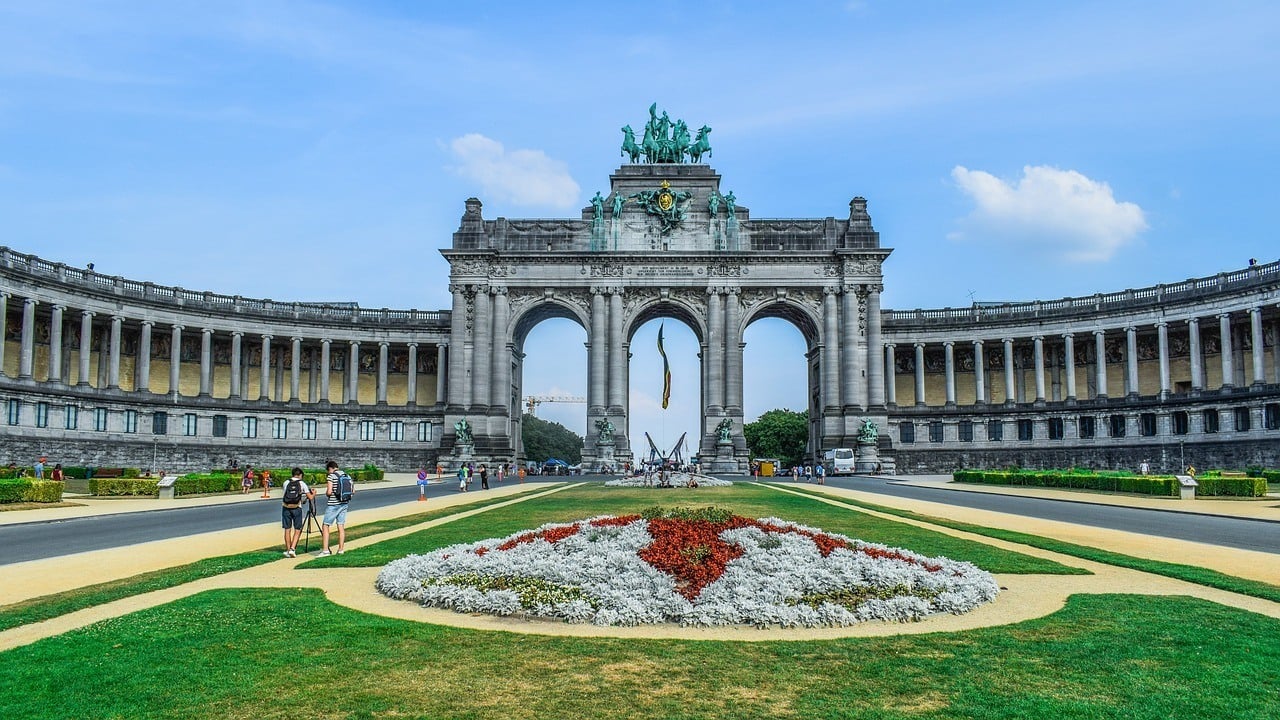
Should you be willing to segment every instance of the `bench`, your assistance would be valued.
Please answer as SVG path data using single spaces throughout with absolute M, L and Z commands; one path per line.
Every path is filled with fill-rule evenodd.
M 121 478 L 124 472 L 124 468 L 95 468 L 93 472 L 93 478 Z

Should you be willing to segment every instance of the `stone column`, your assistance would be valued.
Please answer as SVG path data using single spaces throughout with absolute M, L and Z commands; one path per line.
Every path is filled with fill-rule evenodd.
M 358 392 L 359 386 L 359 357 L 360 343 L 354 340 L 349 342 L 348 375 L 348 383 L 347 404 L 359 404 Z
M 1033 337 L 1033 351 L 1035 394 L 1035 402 L 1043 404 L 1046 398 L 1045 391 L 1045 370 L 1043 336 L 1038 335 Z
M 243 351 L 242 344 L 243 332 L 238 330 L 231 333 L 231 344 L 229 388 L 229 398 L 238 399 L 242 397 L 241 373 L 242 355 Z
M 1280 318 L 1273 321 L 1273 368 L 1274 382 L 1280 385 Z
M 64 305 L 52 305 L 49 348 L 49 371 L 48 380 L 52 382 L 61 383 L 63 379 L 62 374 L 62 337 Z M 0 344 L 3 344 L 3 330 L 0 328 Z
M 979 339 L 973 341 L 974 351 L 974 371 L 975 393 L 975 404 L 982 405 L 986 403 L 984 341 Z
M 272 398 L 277 402 L 283 402 L 285 399 L 284 389 L 285 367 L 285 356 L 284 347 L 273 350 L 274 355 L 273 362 L 273 388 Z
M 895 351 L 896 345 L 893 343 L 888 343 L 885 348 L 886 385 L 885 385 L 888 405 L 892 407 L 896 407 L 896 363 Z
M 868 288 L 866 312 L 867 316 L 867 341 L 871 359 L 879 360 L 881 356 L 882 334 L 881 302 L 880 295 L 883 287 L 871 284 Z M 884 407 L 884 397 L 885 376 L 883 367 L 877 362 L 868 362 L 868 389 L 868 408 L 878 408 Z
M 504 415 L 509 417 L 511 413 L 512 391 L 512 366 L 514 347 L 508 335 L 508 327 L 510 323 L 510 311 L 509 290 L 505 287 L 495 287 L 493 293 L 493 365 L 492 369 L 493 385 L 490 395 L 490 403 L 504 408 Z
M 5 375 L 4 363 L 5 347 L 5 339 L 7 331 L 7 303 L 11 293 L 5 292 L 0 292 L 0 376 Z
M 1139 393 L 1137 349 L 1137 334 L 1136 327 L 1129 326 L 1125 328 L 1126 334 L 1126 395 L 1130 397 L 1137 397 Z
M 259 401 L 270 401 L 270 397 L 271 341 L 273 336 L 264 333 L 261 337 L 260 386 Z
M 1017 402 L 1014 360 L 1013 338 L 1003 338 L 1005 393 L 1006 396 L 1005 405 L 1012 405 Z
M 153 321 L 145 320 L 140 323 L 140 332 L 136 355 L 136 373 L 135 392 L 150 392 L 150 369 Z
M 330 402 L 330 379 L 331 357 L 331 339 L 322 337 L 321 342 L 319 377 L 320 384 L 319 397 L 319 401 L 326 404 Z
M 608 349 L 609 359 L 608 402 L 609 412 L 615 414 L 621 413 L 626 403 L 626 351 L 623 345 L 623 289 L 619 287 L 611 290 L 609 301 L 609 345 Z
M 824 413 L 834 415 L 839 413 L 840 400 L 839 389 L 839 354 L 837 300 L 838 289 L 833 287 L 824 287 L 823 292 L 823 320 L 824 324 L 822 361 L 822 398 Z
M 608 400 L 606 386 L 607 382 L 607 359 L 606 355 L 607 345 L 606 335 L 607 331 L 606 316 L 607 309 L 603 288 L 591 288 L 591 302 L 590 335 L 588 339 L 588 368 L 589 382 L 588 393 L 589 415 L 602 415 Z
M 211 393 L 212 363 L 212 338 L 213 330 L 209 328 L 201 328 L 201 351 L 200 360 L 199 397 L 209 397 Z
M 1105 330 L 1094 330 L 1095 342 L 1095 348 L 1096 398 L 1105 398 L 1108 396 L 1107 387 L 1107 366 L 1105 346 Z
M 954 341 L 947 340 L 943 342 L 944 351 L 945 367 L 946 407 L 956 407 L 956 401 L 955 367 L 954 354 Z
M 1067 333 L 1063 334 L 1064 346 L 1065 373 L 1066 381 L 1065 399 L 1069 405 L 1073 403 L 1077 400 L 1077 393 L 1075 372 L 1074 347 L 1074 337 L 1073 333 Z
M 743 377 L 742 373 L 743 351 L 742 334 L 740 326 L 741 309 L 739 288 L 729 288 L 725 298 L 726 312 L 725 316 L 726 350 L 725 375 L 726 395 L 725 402 L 727 415 L 740 416 L 742 412 L 743 394 Z
M 450 287 L 453 296 L 451 320 L 447 396 L 449 405 L 463 410 L 467 406 L 465 395 L 468 384 L 464 362 L 465 353 L 463 344 L 466 336 L 466 287 L 460 284 L 454 284 Z
M 173 325 L 171 331 L 171 345 L 169 393 L 176 398 L 180 395 L 181 346 L 183 325 Z
M 862 393 L 857 392 L 862 386 L 858 372 L 859 347 L 858 338 L 858 295 L 854 286 L 842 287 L 840 314 L 840 338 L 839 351 L 841 366 L 840 380 L 841 394 L 840 403 L 846 410 L 863 408 L 867 400 L 864 388 Z M 883 362 L 883 350 L 874 351 L 867 349 L 868 364 L 876 362 Z
M 925 385 L 924 370 L 925 344 L 921 342 L 914 343 L 915 362 L 914 377 L 915 389 L 915 403 L 917 407 L 921 407 L 925 405 Z
M 408 372 L 406 394 L 406 406 L 416 406 L 417 402 L 417 356 L 418 342 L 407 342 L 408 352 Z
M 450 361 L 449 344 L 445 343 L 437 343 L 437 360 L 436 395 L 437 403 L 443 405 L 450 399 L 446 394 L 447 390 L 446 377 L 447 369 L 452 366 L 446 364 Z
M 34 333 L 36 300 L 28 297 L 24 301 L 21 336 L 19 378 L 31 378 L 33 374 L 34 356 Z
M 302 338 L 298 336 L 291 336 L 290 400 L 292 403 L 300 403 L 301 348 Z
M 1156 324 L 1158 341 L 1160 391 L 1160 398 L 1164 399 L 1168 397 L 1171 391 L 1170 365 L 1169 361 L 1168 338 L 1167 323 L 1162 320 Z
M 1203 356 L 1200 339 L 1198 318 L 1193 317 L 1187 321 L 1188 327 L 1190 358 L 1191 388 L 1193 394 L 1202 391 L 1204 387 Z
M 1256 386 L 1264 384 L 1264 340 L 1261 316 L 1261 308 L 1254 307 L 1249 309 L 1251 325 L 1252 353 L 1252 384 Z
M 1227 391 L 1233 388 L 1234 382 L 1234 364 L 1230 317 L 1230 313 L 1223 313 L 1219 316 L 1222 383 L 1222 390 Z
M 388 353 L 389 343 L 386 341 L 379 341 L 378 346 L 379 350 L 378 355 L 378 361 L 376 391 L 376 404 L 381 405 L 387 405 L 387 375 Z
M 472 389 L 471 399 L 473 405 L 485 410 L 490 404 L 491 376 L 493 353 L 493 326 L 491 308 L 491 288 L 485 286 L 477 289 L 475 299 L 475 311 Z
M 721 289 L 715 287 L 707 288 L 708 298 L 708 334 L 704 362 L 707 371 L 703 373 L 705 380 L 705 392 L 709 413 L 716 414 L 723 412 L 724 402 L 724 365 L 725 349 L 724 314 Z

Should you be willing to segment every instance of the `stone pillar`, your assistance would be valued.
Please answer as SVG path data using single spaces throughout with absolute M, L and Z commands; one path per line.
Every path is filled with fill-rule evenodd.
M 955 367 L 954 354 L 954 341 L 944 341 L 945 377 L 946 396 L 945 407 L 955 407 L 956 403 Z
M 725 315 L 726 351 L 725 374 L 726 398 L 726 415 L 740 416 L 742 412 L 743 396 L 743 376 L 742 372 L 743 354 L 742 331 L 740 326 L 741 308 L 739 288 L 730 288 L 725 297 Z
M 607 381 L 607 343 L 606 336 L 607 330 L 606 319 L 607 308 L 603 288 L 591 288 L 591 302 L 590 335 L 588 339 L 588 370 L 589 380 L 588 393 L 589 415 L 603 415 L 608 400 L 606 387 Z
M 52 382 L 61 383 L 63 379 L 62 374 L 62 337 L 64 305 L 52 305 L 49 348 L 49 371 L 48 380 Z M 0 328 L 0 344 L 3 344 L 3 330 Z
M 823 336 L 822 371 L 822 398 L 824 413 L 834 415 L 839 413 L 840 400 L 839 387 L 839 345 L 838 334 L 839 322 L 837 307 L 837 297 L 838 289 L 833 287 L 824 287 L 823 318 L 824 325 Z
M 724 373 L 725 341 L 723 301 L 720 288 L 712 287 L 707 289 L 708 295 L 708 333 L 704 361 L 706 368 L 704 374 L 704 393 L 707 399 L 708 413 L 715 415 L 722 413 L 724 406 Z
M 1203 355 L 1200 338 L 1198 317 L 1187 320 L 1188 326 L 1190 357 L 1191 389 L 1193 394 L 1204 390 Z
M 319 377 L 320 384 L 319 395 L 319 401 L 326 404 L 330 402 L 330 379 L 331 357 L 331 339 L 322 337 L 321 342 Z
M 915 402 L 916 406 L 921 407 L 925 405 L 925 383 L 924 372 L 925 344 L 917 341 L 914 345 L 915 358 L 914 356 L 915 366 L 914 372 L 915 392 Z
M 1077 398 L 1077 392 L 1075 371 L 1074 348 L 1074 337 L 1073 333 L 1065 333 L 1063 336 L 1066 385 L 1065 398 L 1068 404 L 1074 403 Z
M 359 356 L 360 344 L 358 341 L 353 340 L 349 342 L 348 383 L 347 404 L 359 404 L 358 392 L 359 386 L 359 370 L 360 354 Z
M 451 399 L 446 395 L 448 386 L 446 383 L 447 371 L 451 366 L 446 364 L 450 361 L 449 344 L 445 343 L 438 343 L 436 347 L 437 349 L 437 360 L 436 395 L 437 403 L 442 405 Z
M 1137 397 L 1139 393 L 1137 346 L 1137 334 L 1136 327 L 1129 326 L 1125 328 L 1126 334 L 1126 395 L 1130 397 Z
M 867 344 L 871 355 L 869 360 L 873 359 L 877 362 L 868 362 L 868 407 L 878 409 L 884 407 L 885 393 L 885 371 L 878 361 L 881 359 L 882 333 L 881 301 L 880 296 L 883 287 L 877 285 L 870 285 L 868 289 L 866 310 L 867 316 Z
M 839 352 L 841 365 L 840 380 L 841 394 L 840 403 L 847 411 L 862 408 L 868 400 L 858 373 L 859 346 L 858 339 L 858 294 L 852 285 L 842 288 L 840 314 L 840 335 Z M 883 362 L 883 350 L 875 351 L 868 349 L 865 356 L 868 360 L 868 365 L 877 362 Z
M 1157 331 L 1159 360 L 1160 398 L 1164 399 L 1168 397 L 1171 391 L 1170 365 L 1169 358 L 1167 323 L 1162 320 L 1156 324 Z
M 270 373 L 271 365 L 271 344 L 272 336 L 264 333 L 261 337 L 260 381 L 260 386 L 259 401 L 270 401 L 270 387 L 271 377 Z
M 318 402 L 319 386 L 319 377 L 318 373 L 319 361 L 319 351 L 317 347 L 313 345 L 308 348 L 309 367 L 308 374 L 308 402 L 312 404 Z
M 274 380 L 274 386 L 272 397 L 276 402 L 283 402 L 285 398 L 284 389 L 285 365 L 285 356 L 284 347 L 273 350 L 274 355 L 272 373 Z
M 34 341 L 35 309 L 38 301 L 27 297 L 24 301 L 21 335 L 19 378 L 31 378 L 33 374 L 34 356 Z
M 608 352 L 609 358 L 608 405 L 610 414 L 621 414 L 626 403 L 626 350 L 623 345 L 623 289 L 619 287 L 611 290 L 609 301 L 609 341 Z M 617 434 L 622 434 L 620 428 Z
M 298 336 L 291 336 L 291 343 L 290 391 L 290 401 L 294 403 L 300 403 L 301 348 L 302 338 Z
M 979 339 L 973 341 L 974 351 L 974 371 L 975 393 L 975 404 L 982 405 L 986 403 L 984 341 Z
M 171 331 L 171 343 L 170 372 L 169 391 L 176 399 L 180 394 L 181 345 L 183 325 L 173 325 Z
M 376 404 L 381 405 L 387 405 L 387 376 L 388 354 L 389 343 L 381 340 L 378 344 L 378 361 L 376 391 Z
M 494 290 L 493 305 L 493 365 L 492 369 L 493 379 L 490 401 L 492 405 L 501 406 L 504 410 L 504 416 L 510 416 L 512 399 L 512 366 L 514 347 L 508 335 L 508 327 L 510 323 L 510 306 L 508 288 L 497 286 Z
M 453 284 L 450 288 L 453 294 L 450 336 L 451 340 L 448 356 L 448 386 L 447 395 L 449 405 L 462 410 L 466 407 L 466 389 L 469 384 L 466 377 L 464 341 L 466 336 L 466 287 L 460 284 Z
M 1003 338 L 1005 393 L 1006 396 L 1005 405 L 1012 405 L 1017 402 L 1014 360 L 1013 338 Z
M 0 376 L 5 375 L 4 354 L 5 356 L 5 341 L 7 330 L 7 303 L 11 293 L 5 292 L 0 292 Z
M 406 406 L 416 406 L 417 402 L 417 356 L 418 342 L 407 342 L 408 352 L 408 371 L 406 395 Z
M 212 338 L 213 330 L 209 328 L 202 328 L 200 366 L 199 397 L 209 397 L 211 393 L 212 369 Z
M 1107 387 L 1107 366 L 1105 344 L 1105 330 L 1094 330 L 1095 342 L 1095 348 L 1096 398 L 1105 398 L 1108 396 Z
M 1223 313 L 1219 316 L 1220 333 L 1222 384 L 1221 388 L 1225 391 L 1232 389 L 1234 382 L 1234 364 L 1230 317 L 1230 313 Z
M 1252 355 L 1252 385 L 1257 386 L 1264 384 L 1264 340 L 1261 316 L 1261 308 L 1254 307 L 1249 309 L 1251 325 Z
M 238 399 L 242 397 L 241 370 L 243 349 L 242 344 L 243 332 L 238 330 L 231 333 L 231 342 L 229 382 L 229 398 Z
M 1045 391 L 1045 370 L 1043 336 L 1038 335 L 1033 337 L 1033 352 L 1034 372 L 1035 394 L 1035 403 L 1044 404 L 1046 398 Z
M 475 297 L 475 307 L 473 366 L 471 399 L 473 405 L 485 410 L 491 403 L 490 393 L 491 387 L 491 372 L 494 348 L 491 306 L 491 288 L 485 286 L 477 289 Z
M 1273 340 L 1273 381 L 1280 385 L 1280 317 L 1273 322 L 1273 330 L 1272 334 Z
M 890 343 L 885 346 L 885 353 L 886 381 L 885 385 L 888 405 L 891 407 L 896 407 L 896 362 L 895 352 L 896 344 Z
M 136 356 L 136 373 L 135 392 L 150 392 L 150 367 L 153 325 L 153 321 L 145 320 L 140 323 L 140 333 Z

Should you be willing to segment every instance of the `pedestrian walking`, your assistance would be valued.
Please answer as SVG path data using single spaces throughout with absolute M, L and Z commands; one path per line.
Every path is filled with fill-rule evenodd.
M 247 494 L 252 487 L 254 475 L 251 464 L 247 464 L 242 475 L 242 494 Z
M 522 466 L 518 469 L 517 474 L 519 483 L 523 484 L 527 475 L 525 467 Z
M 347 474 L 339 469 L 335 461 L 331 460 L 326 463 L 326 496 L 328 500 L 321 528 L 323 549 L 318 556 L 330 556 L 330 527 L 337 524 L 338 538 L 337 554 L 343 554 L 345 550 L 345 529 L 350 501 L 354 493 L 354 482 Z
M 56 481 L 65 481 L 64 471 L 63 473 L 62 465 L 60 463 L 55 465 L 51 473 L 51 480 Z
M 503 482 L 505 473 L 506 464 L 502 462 L 498 467 L 496 471 L 496 479 L 499 483 Z
M 458 469 L 459 491 L 464 493 L 467 489 L 467 469 L 465 464 L 461 464 Z
M 44 478 L 44 470 L 47 457 L 43 455 L 41 455 L 33 466 L 35 479 L 39 480 Z
M 822 485 L 825 484 L 826 469 L 823 464 L 819 462 L 815 469 L 815 472 L 818 484 Z
M 489 490 L 488 479 L 488 472 L 487 467 L 483 462 L 478 469 L 480 478 L 481 490 Z

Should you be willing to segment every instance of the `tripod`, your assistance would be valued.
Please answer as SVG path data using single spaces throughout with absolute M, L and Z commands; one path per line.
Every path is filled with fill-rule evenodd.
M 305 519 L 304 526 L 306 535 L 304 541 L 304 553 L 309 551 L 309 540 L 313 529 L 318 533 L 322 532 L 321 524 L 316 515 L 316 507 L 314 499 L 307 499 L 308 511 Z

